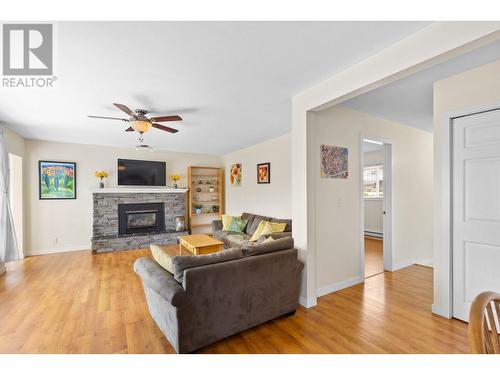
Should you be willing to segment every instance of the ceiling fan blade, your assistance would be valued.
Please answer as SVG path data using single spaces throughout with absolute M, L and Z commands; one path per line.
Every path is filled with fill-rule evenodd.
M 128 122 L 129 120 L 127 119 L 112 117 L 96 116 L 90 115 L 87 117 L 91 118 L 100 119 L 104 119 L 119 120 Z
M 171 115 L 167 116 L 152 117 L 151 120 L 151 121 L 155 122 L 159 122 L 176 121 L 182 121 L 182 119 L 180 116 L 176 115 Z
M 177 133 L 179 130 L 172 128 L 159 124 L 154 123 L 151 125 L 155 128 L 172 133 Z
M 133 131 L 135 130 L 131 127 L 128 128 L 124 131 L 128 132 Z
M 115 106 L 130 116 L 134 118 L 137 118 L 137 114 L 133 111 L 130 109 L 125 105 L 118 103 L 113 103 L 114 107 Z

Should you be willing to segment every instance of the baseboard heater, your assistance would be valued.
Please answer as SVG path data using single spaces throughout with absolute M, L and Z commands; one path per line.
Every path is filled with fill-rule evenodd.
M 364 233 L 365 236 L 373 237 L 378 238 L 383 238 L 383 233 L 374 231 L 369 231 L 365 230 Z

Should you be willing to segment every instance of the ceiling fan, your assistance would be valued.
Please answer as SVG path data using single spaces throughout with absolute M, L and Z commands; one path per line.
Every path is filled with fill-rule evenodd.
M 156 123 L 159 122 L 182 121 L 181 117 L 177 115 L 156 116 L 150 118 L 146 117 L 148 111 L 143 109 L 137 109 L 133 111 L 125 105 L 118 103 L 114 103 L 112 104 L 125 113 L 130 116 L 128 119 L 123 118 L 88 115 L 89 118 L 117 120 L 123 121 L 129 123 L 130 125 L 125 131 L 129 132 L 136 131 L 140 134 L 139 143 L 136 147 L 137 150 L 145 148 L 154 151 L 151 147 L 143 143 L 143 134 L 154 128 L 172 133 L 178 133 L 177 129 Z

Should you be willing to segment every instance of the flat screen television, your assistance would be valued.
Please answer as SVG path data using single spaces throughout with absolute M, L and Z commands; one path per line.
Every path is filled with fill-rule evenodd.
M 118 159 L 118 185 L 154 186 L 166 186 L 166 162 L 140 160 Z

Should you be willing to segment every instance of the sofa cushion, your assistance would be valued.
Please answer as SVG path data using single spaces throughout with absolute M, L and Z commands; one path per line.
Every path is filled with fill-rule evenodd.
M 269 253 L 282 250 L 291 249 L 294 247 L 294 241 L 292 237 L 287 237 L 285 238 L 276 239 L 270 242 L 257 242 L 259 243 L 249 242 L 243 244 L 241 250 L 244 256 L 260 255 L 262 254 Z
M 211 264 L 219 263 L 232 260 L 237 259 L 242 257 L 242 251 L 238 248 L 234 249 L 225 250 L 214 253 L 204 255 L 184 256 L 176 256 L 172 257 L 172 264 L 174 272 L 174 277 L 179 283 L 183 283 L 184 274 L 184 270 Z
M 172 256 L 168 253 L 160 246 L 155 244 L 151 244 L 150 247 L 152 255 L 154 259 L 159 265 L 170 273 L 172 274 L 174 273 L 172 263 Z
M 268 221 L 260 221 L 260 222 L 257 228 L 252 235 L 250 239 L 251 242 L 255 241 L 261 236 Z
M 254 219 L 256 215 L 254 214 L 243 212 L 240 219 L 247 220 L 247 225 L 245 231 L 246 234 L 250 234 L 251 236 L 250 229 L 250 228 Z
M 247 234 L 253 235 L 257 229 L 261 221 L 268 221 L 272 218 L 269 217 L 257 215 L 255 215 L 255 216 L 251 223 L 250 228 L 247 232 Z
M 233 217 L 231 222 L 227 230 L 230 231 L 241 233 L 244 233 L 245 229 L 247 225 L 248 221 L 240 218 L 241 217 Z
M 230 226 L 234 218 L 236 218 L 240 219 L 240 217 L 238 216 L 234 216 L 222 214 L 222 223 L 223 225 L 222 230 L 226 231 L 229 230 L 229 226 Z
M 245 234 L 243 233 L 239 234 L 235 234 L 231 233 L 226 238 L 227 243 L 229 248 L 241 248 L 242 245 L 250 240 L 250 235 Z
M 286 226 L 284 232 L 292 232 L 292 220 L 288 219 L 282 219 L 272 218 L 270 221 L 274 223 L 286 223 Z

